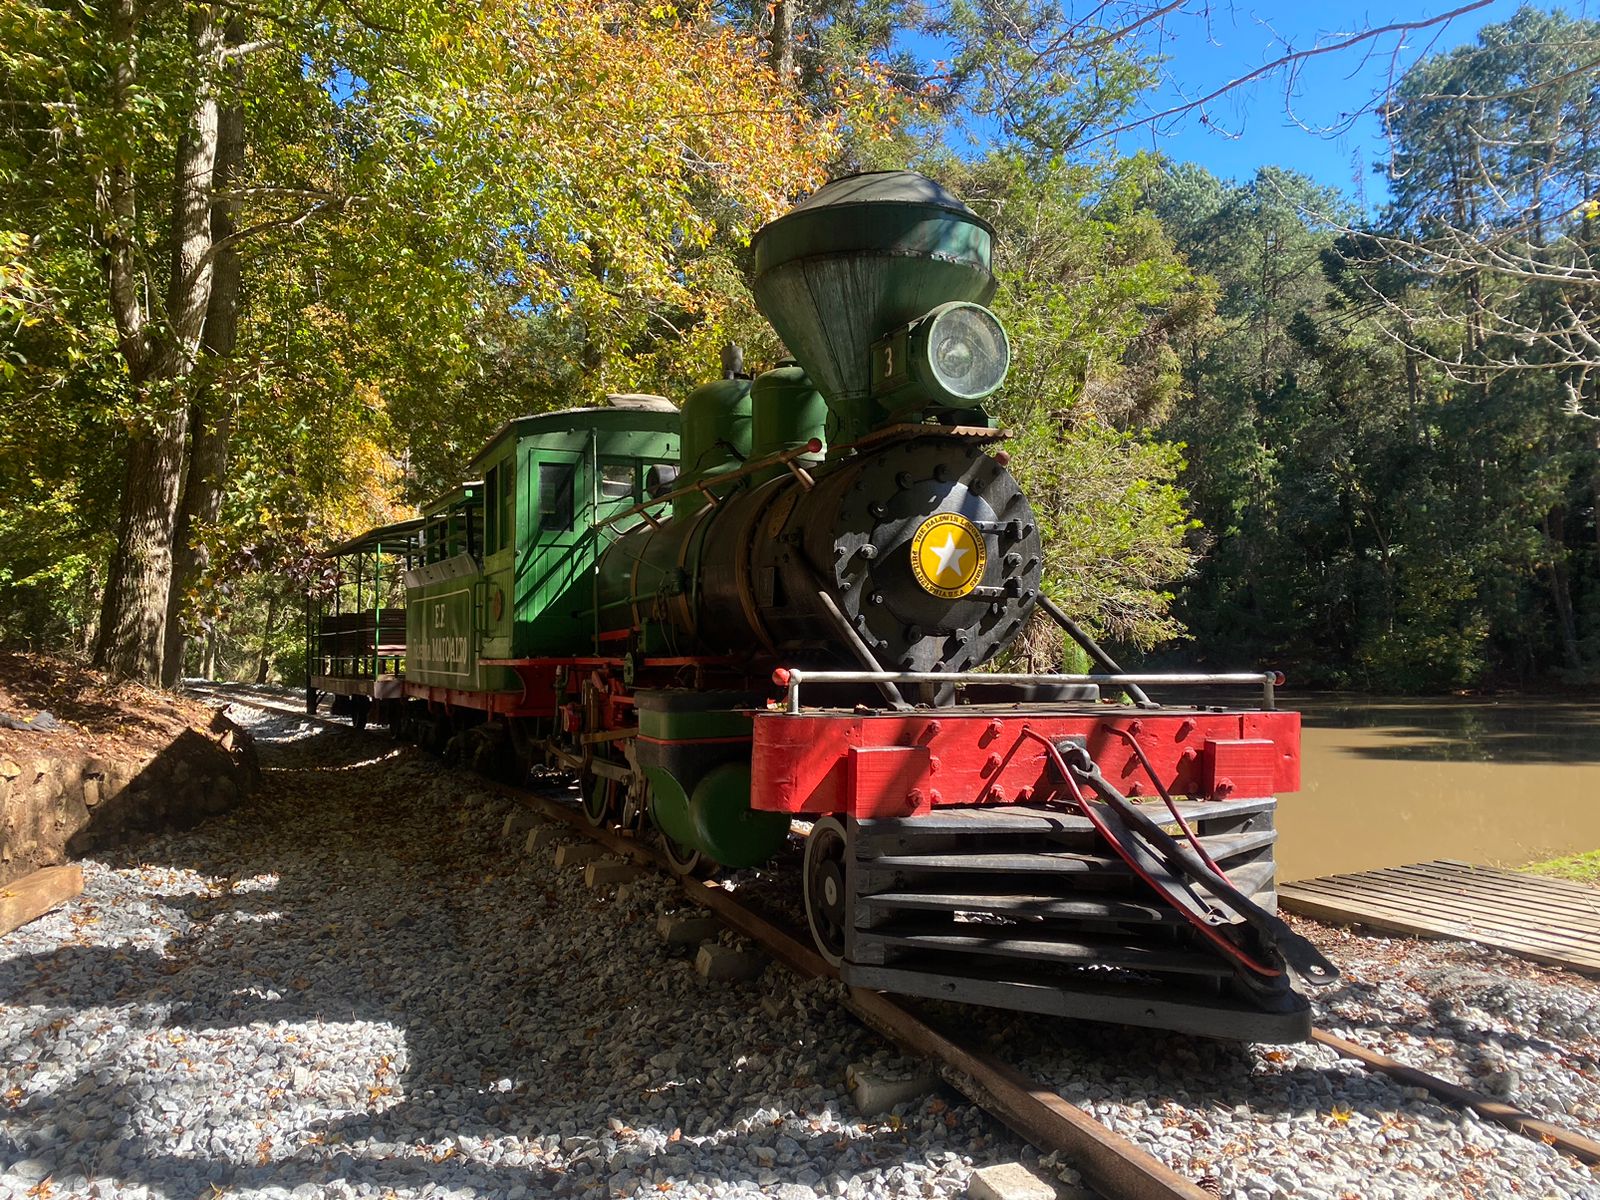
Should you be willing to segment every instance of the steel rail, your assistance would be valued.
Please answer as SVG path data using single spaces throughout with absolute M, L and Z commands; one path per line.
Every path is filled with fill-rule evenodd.
M 979 1106 L 1044 1152 L 1063 1151 L 1092 1187 L 1120 1200 L 1213 1200 L 1210 1194 L 1044 1086 L 1028 1079 L 1019 1070 L 948 1038 L 904 1006 L 884 994 L 851 987 L 845 1005 L 864 1024 L 917 1057 L 938 1059 L 940 1076 Z M 692 902 L 708 909 L 801 977 L 838 978 L 838 971 L 800 938 L 736 899 L 734 895 L 714 883 L 683 878 L 681 888 Z M 493 783 L 494 789 L 535 809 L 633 861 L 664 869 L 664 859 L 652 848 L 613 829 L 596 827 L 568 804 L 523 788 Z
M 1588 1164 L 1600 1164 L 1600 1142 L 1531 1115 L 1513 1106 L 1442 1079 L 1320 1029 L 1312 1029 L 1312 1041 L 1409 1086 L 1421 1087 L 1454 1105 L 1468 1109 L 1526 1136 L 1562 1150 Z
M 1044 1153 L 1064 1151 L 1087 1181 L 1113 1200 L 1214 1200 L 1210 1194 L 1060 1096 L 1023 1075 L 1019 1070 L 978 1050 L 954 1042 L 887 995 L 851 987 L 844 1003 L 865 1025 L 918 1056 L 938 1058 L 943 1079 Z M 1313 1028 L 1312 1041 L 1409 1086 L 1421 1087 L 1451 1106 L 1465 1109 L 1591 1165 L 1600 1164 L 1600 1142 L 1321 1030 Z M 736 900 L 733 895 L 714 883 L 688 879 L 680 881 L 685 895 L 767 949 L 772 956 L 800 976 L 838 978 L 838 973 L 808 943 Z M 485 788 L 540 812 L 641 865 L 668 871 L 664 857 L 646 844 L 611 828 L 596 828 L 568 802 L 478 776 Z M 293 716 L 329 728 L 358 733 L 345 721 L 307 714 L 297 704 L 279 704 L 212 690 L 211 696 L 264 711 Z

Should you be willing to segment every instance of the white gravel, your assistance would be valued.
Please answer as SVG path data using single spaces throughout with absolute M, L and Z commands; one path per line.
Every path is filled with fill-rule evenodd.
M 962 1195 L 974 1166 L 1037 1156 L 952 1092 L 923 1098 L 878 1121 L 859 1121 L 843 1090 L 847 1063 L 895 1058 L 840 1010 L 826 984 L 799 986 L 777 965 L 751 984 L 708 984 L 659 941 L 655 917 L 679 895 L 666 879 L 632 886 L 626 902 L 587 891 L 581 877 L 498 837 L 508 803 L 411 750 L 240 708 L 230 715 L 254 727 L 266 776 L 259 800 L 195 830 L 145 842 L 85 866 L 85 896 L 0 942 L 0 1196 L 92 1197 L 339 1196 L 782 1196 L 910 1197 Z
M 1543 1200 L 1600 1200 L 1600 1175 L 1564 1153 L 1468 1112 L 1443 1105 L 1423 1089 L 1406 1087 L 1318 1045 L 1238 1045 L 1109 1027 L 1050 1027 L 1008 1014 L 951 1008 L 947 1015 L 988 1040 L 1011 1061 L 1213 1193 L 1236 1200 L 1485 1200 L 1509 1196 Z M 1363 936 L 1307 921 L 1293 922 L 1342 968 L 1341 982 L 1315 995 L 1316 1024 L 1325 1030 L 1460 1084 L 1497 1095 L 1545 1119 L 1594 1138 L 1600 1087 L 1600 986 L 1579 976 L 1540 967 L 1474 944 Z
M 975 1165 L 1022 1159 L 1079 1193 L 1076 1172 L 1038 1157 L 953 1093 L 940 1091 L 873 1123 L 858 1120 L 843 1090 L 846 1064 L 866 1060 L 907 1067 L 840 1010 L 830 984 L 798 984 L 776 965 L 753 984 L 707 984 L 657 939 L 655 916 L 678 901 L 666 879 L 630 884 L 625 901 L 585 890 L 579 869 L 562 871 L 498 838 L 506 802 L 411 751 L 238 708 L 232 715 L 255 728 L 266 776 L 259 801 L 188 833 L 154 839 L 87 868 L 84 898 L 0 941 L 0 1193 L 98 1197 L 577 1196 L 960 1196 Z M 943 1014 L 1217 1195 L 1235 1200 L 1406 1200 L 1511 1197 L 1600 1199 L 1600 1177 L 1549 1147 L 1442 1105 L 1317 1047 L 1240 1046 L 970 1009 Z M 1600 1110 L 1600 986 L 1475 946 L 1360 936 L 1304 925 L 1345 971 L 1344 982 L 1319 998 L 1319 1023 L 1341 1035 L 1593 1135 Z M 782 883 L 742 874 L 746 887 L 783 904 Z

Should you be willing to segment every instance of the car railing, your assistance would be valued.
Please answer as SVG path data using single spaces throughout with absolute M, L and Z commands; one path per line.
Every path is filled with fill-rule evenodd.
M 773 674 L 773 682 L 786 689 L 785 710 L 792 715 L 802 712 L 800 693 L 802 684 L 948 684 L 1033 686 L 1044 685 L 1097 685 L 1109 687 L 1152 685 L 1197 686 L 1255 686 L 1260 688 L 1262 709 L 1269 711 L 1275 709 L 1275 688 L 1284 682 L 1280 672 L 1203 673 L 1035 674 L 972 672 L 924 672 L 845 670 L 817 670 L 779 667 Z

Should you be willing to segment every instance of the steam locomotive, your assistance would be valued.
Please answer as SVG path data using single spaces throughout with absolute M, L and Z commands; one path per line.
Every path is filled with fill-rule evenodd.
M 473 477 L 410 521 L 374 530 L 330 550 L 339 585 L 308 606 L 308 707 L 331 695 L 334 709 L 519 779 L 541 764 L 578 775 L 588 819 L 653 833 L 681 873 L 763 865 L 804 829 L 803 905 L 816 946 L 850 984 L 912 995 L 1233 1038 L 1286 1042 L 1310 1036 L 1304 985 L 1330 983 L 1338 972 L 1274 914 L 1274 796 L 1299 787 L 1299 717 L 1274 708 L 1274 676 L 1129 676 L 1041 591 L 1041 534 L 985 404 L 1006 378 L 1011 348 L 992 311 L 992 228 L 940 185 L 912 172 L 883 172 L 836 179 L 754 236 L 755 303 L 795 357 L 750 379 L 736 353 L 679 408 L 658 396 L 611 396 L 607 405 L 524 417 L 508 423 L 473 461 Z M 1061 625 L 1095 663 L 1095 674 L 1020 674 L 981 670 L 1007 648 L 1037 610 Z M 1250 684 L 1260 704 L 1165 708 L 1145 696 L 1145 685 Z

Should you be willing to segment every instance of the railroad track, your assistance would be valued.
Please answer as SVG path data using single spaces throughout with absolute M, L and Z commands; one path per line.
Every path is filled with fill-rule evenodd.
M 941 1078 L 1046 1154 L 1058 1152 L 1069 1158 L 1086 1182 L 1110 1200 L 1215 1200 L 1213 1195 L 1049 1088 L 987 1052 L 949 1037 L 904 1003 L 880 993 L 850 987 L 844 1004 L 861 1022 L 908 1052 L 936 1064 Z M 1600 1165 L 1600 1143 L 1508 1104 L 1452 1083 L 1317 1028 L 1311 1040 L 1406 1086 L 1421 1088 L 1453 1107 L 1465 1109 L 1559 1150 L 1590 1166 Z M 743 903 L 716 883 L 682 878 L 681 887 L 689 901 L 712 912 L 802 978 L 838 978 L 838 972 L 816 953 L 807 939 Z M 653 847 L 616 829 L 594 827 L 574 805 L 533 790 L 480 779 L 483 786 L 633 862 L 668 874 L 667 860 Z M 347 721 L 307 715 L 300 705 L 274 698 L 190 685 L 195 694 L 354 732 Z

